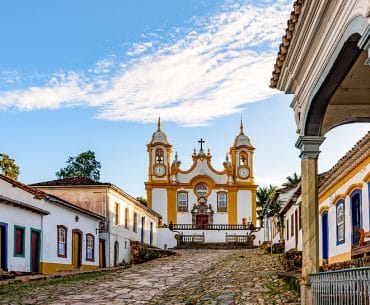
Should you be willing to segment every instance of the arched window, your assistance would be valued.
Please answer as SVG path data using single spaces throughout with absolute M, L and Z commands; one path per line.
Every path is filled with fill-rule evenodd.
M 241 151 L 239 155 L 239 165 L 246 166 L 248 165 L 248 155 L 245 151 Z
M 342 244 L 345 242 L 345 226 L 344 207 L 344 200 L 340 200 L 336 205 L 336 217 L 337 237 L 337 245 Z
M 57 225 L 57 253 L 58 257 L 61 257 L 66 258 L 67 256 L 67 227 L 66 227 L 62 225 Z
M 163 149 L 159 148 L 157 148 L 155 152 L 155 163 L 164 163 L 164 153 Z
M 188 210 L 188 196 L 187 192 L 178 192 L 177 195 L 177 210 L 180 212 L 187 212 Z
M 227 193 L 225 192 L 218 192 L 217 195 L 217 211 L 220 212 L 227 212 Z
M 91 234 L 86 234 L 86 260 L 89 261 L 94 261 L 94 241 L 95 243 L 94 236 Z

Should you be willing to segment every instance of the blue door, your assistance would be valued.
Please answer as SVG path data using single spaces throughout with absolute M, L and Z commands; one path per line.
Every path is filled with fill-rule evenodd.
M 351 195 L 351 214 L 352 222 L 352 244 L 355 245 L 359 245 L 360 239 L 360 233 L 359 231 L 362 226 L 361 204 L 361 191 L 359 190 L 355 190 Z
M 329 251 L 329 238 L 328 233 L 329 235 L 328 220 L 328 212 L 324 212 L 322 215 L 322 258 L 324 259 L 328 259 Z
M 7 229 L 8 225 L 5 223 L 1 223 L 0 221 L 0 269 L 5 270 L 5 272 L 8 268 L 7 264 L 8 256 L 8 244 L 7 237 L 8 239 Z

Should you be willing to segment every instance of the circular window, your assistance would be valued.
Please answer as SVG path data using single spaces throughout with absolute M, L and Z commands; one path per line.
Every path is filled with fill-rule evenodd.
M 208 192 L 208 186 L 204 183 L 198 183 L 195 187 L 195 191 L 198 196 L 206 196 Z

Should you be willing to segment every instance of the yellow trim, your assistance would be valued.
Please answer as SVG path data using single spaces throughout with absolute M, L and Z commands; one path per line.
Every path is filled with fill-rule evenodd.
M 235 190 L 231 190 L 227 193 L 229 194 L 228 197 L 229 202 L 228 205 L 228 224 L 237 224 L 237 191 Z
M 330 257 L 329 256 L 328 263 L 331 264 L 338 263 L 346 261 L 351 260 L 351 252 L 345 252 L 347 253 L 343 253 Z
M 40 269 L 41 273 L 46 274 L 55 273 L 65 271 L 75 270 L 71 264 L 51 263 L 41 262 L 40 265 Z M 99 268 L 99 266 L 97 265 L 85 265 L 83 264 L 79 270 L 94 270 Z
M 370 170 L 369 173 L 363 178 L 363 182 L 368 183 L 370 183 Z
M 349 195 L 347 196 L 351 195 L 352 192 L 358 189 L 362 190 L 363 183 L 355 183 L 357 184 L 352 184 L 352 185 L 348 187 L 345 193 L 345 195 Z
M 172 187 L 173 188 L 167 189 L 167 218 L 168 224 L 172 221 L 173 225 L 177 223 L 177 210 L 176 197 L 177 191 L 176 193 L 176 188 Z
M 149 189 L 148 187 L 147 192 L 147 204 L 149 208 L 152 208 L 152 188 Z
M 338 194 L 340 195 L 335 195 L 337 196 L 333 199 L 332 204 L 336 206 L 339 202 L 339 201 L 344 200 L 345 200 L 346 195 L 344 194 Z
M 370 156 L 364 160 L 357 166 L 346 175 L 339 181 L 333 185 L 333 186 L 323 193 L 321 194 L 319 194 L 319 204 L 321 204 L 323 202 L 333 194 L 338 188 L 344 184 L 356 174 L 370 162 Z
M 178 169 L 178 172 L 182 174 L 187 174 L 193 171 L 196 167 L 198 163 L 198 160 L 204 161 L 202 160 L 206 159 L 208 167 L 211 171 L 212 172 L 218 175 L 222 175 L 226 174 L 226 169 L 222 171 L 218 171 L 215 169 L 214 168 L 211 163 L 211 156 L 209 155 L 198 155 L 194 156 L 193 154 L 193 162 L 192 166 L 189 169 L 185 170 Z
M 322 215 L 325 211 L 329 211 L 329 207 L 328 206 L 324 206 L 320 208 L 319 214 Z
M 252 222 L 255 227 L 256 225 L 256 190 L 252 190 L 252 218 Z

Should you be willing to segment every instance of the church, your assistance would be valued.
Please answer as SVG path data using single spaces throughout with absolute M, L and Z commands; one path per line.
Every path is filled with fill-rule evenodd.
M 169 226 L 181 231 L 182 228 L 193 229 L 211 229 L 234 230 L 256 223 L 256 192 L 257 186 L 254 182 L 253 154 L 255 149 L 252 145 L 250 139 L 244 133 L 242 120 L 240 126 L 240 132 L 236 137 L 222 165 L 224 170 L 218 171 L 212 166 L 212 156 L 209 150 L 206 152 L 203 147 L 204 139 L 199 140 L 200 147 L 198 152 L 195 148 L 192 156 L 193 164 L 187 169 L 181 168 L 181 162 L 177 153 L 172 157 L 172 147 L 165 132 L 161 128 L 160 118 L 157 129 L 153 134 L 150 142 L 147 147 L 149 157 L 148 180 L 145 184 L 147 194 L 148 206 L 161 215 L 163 226 Z

